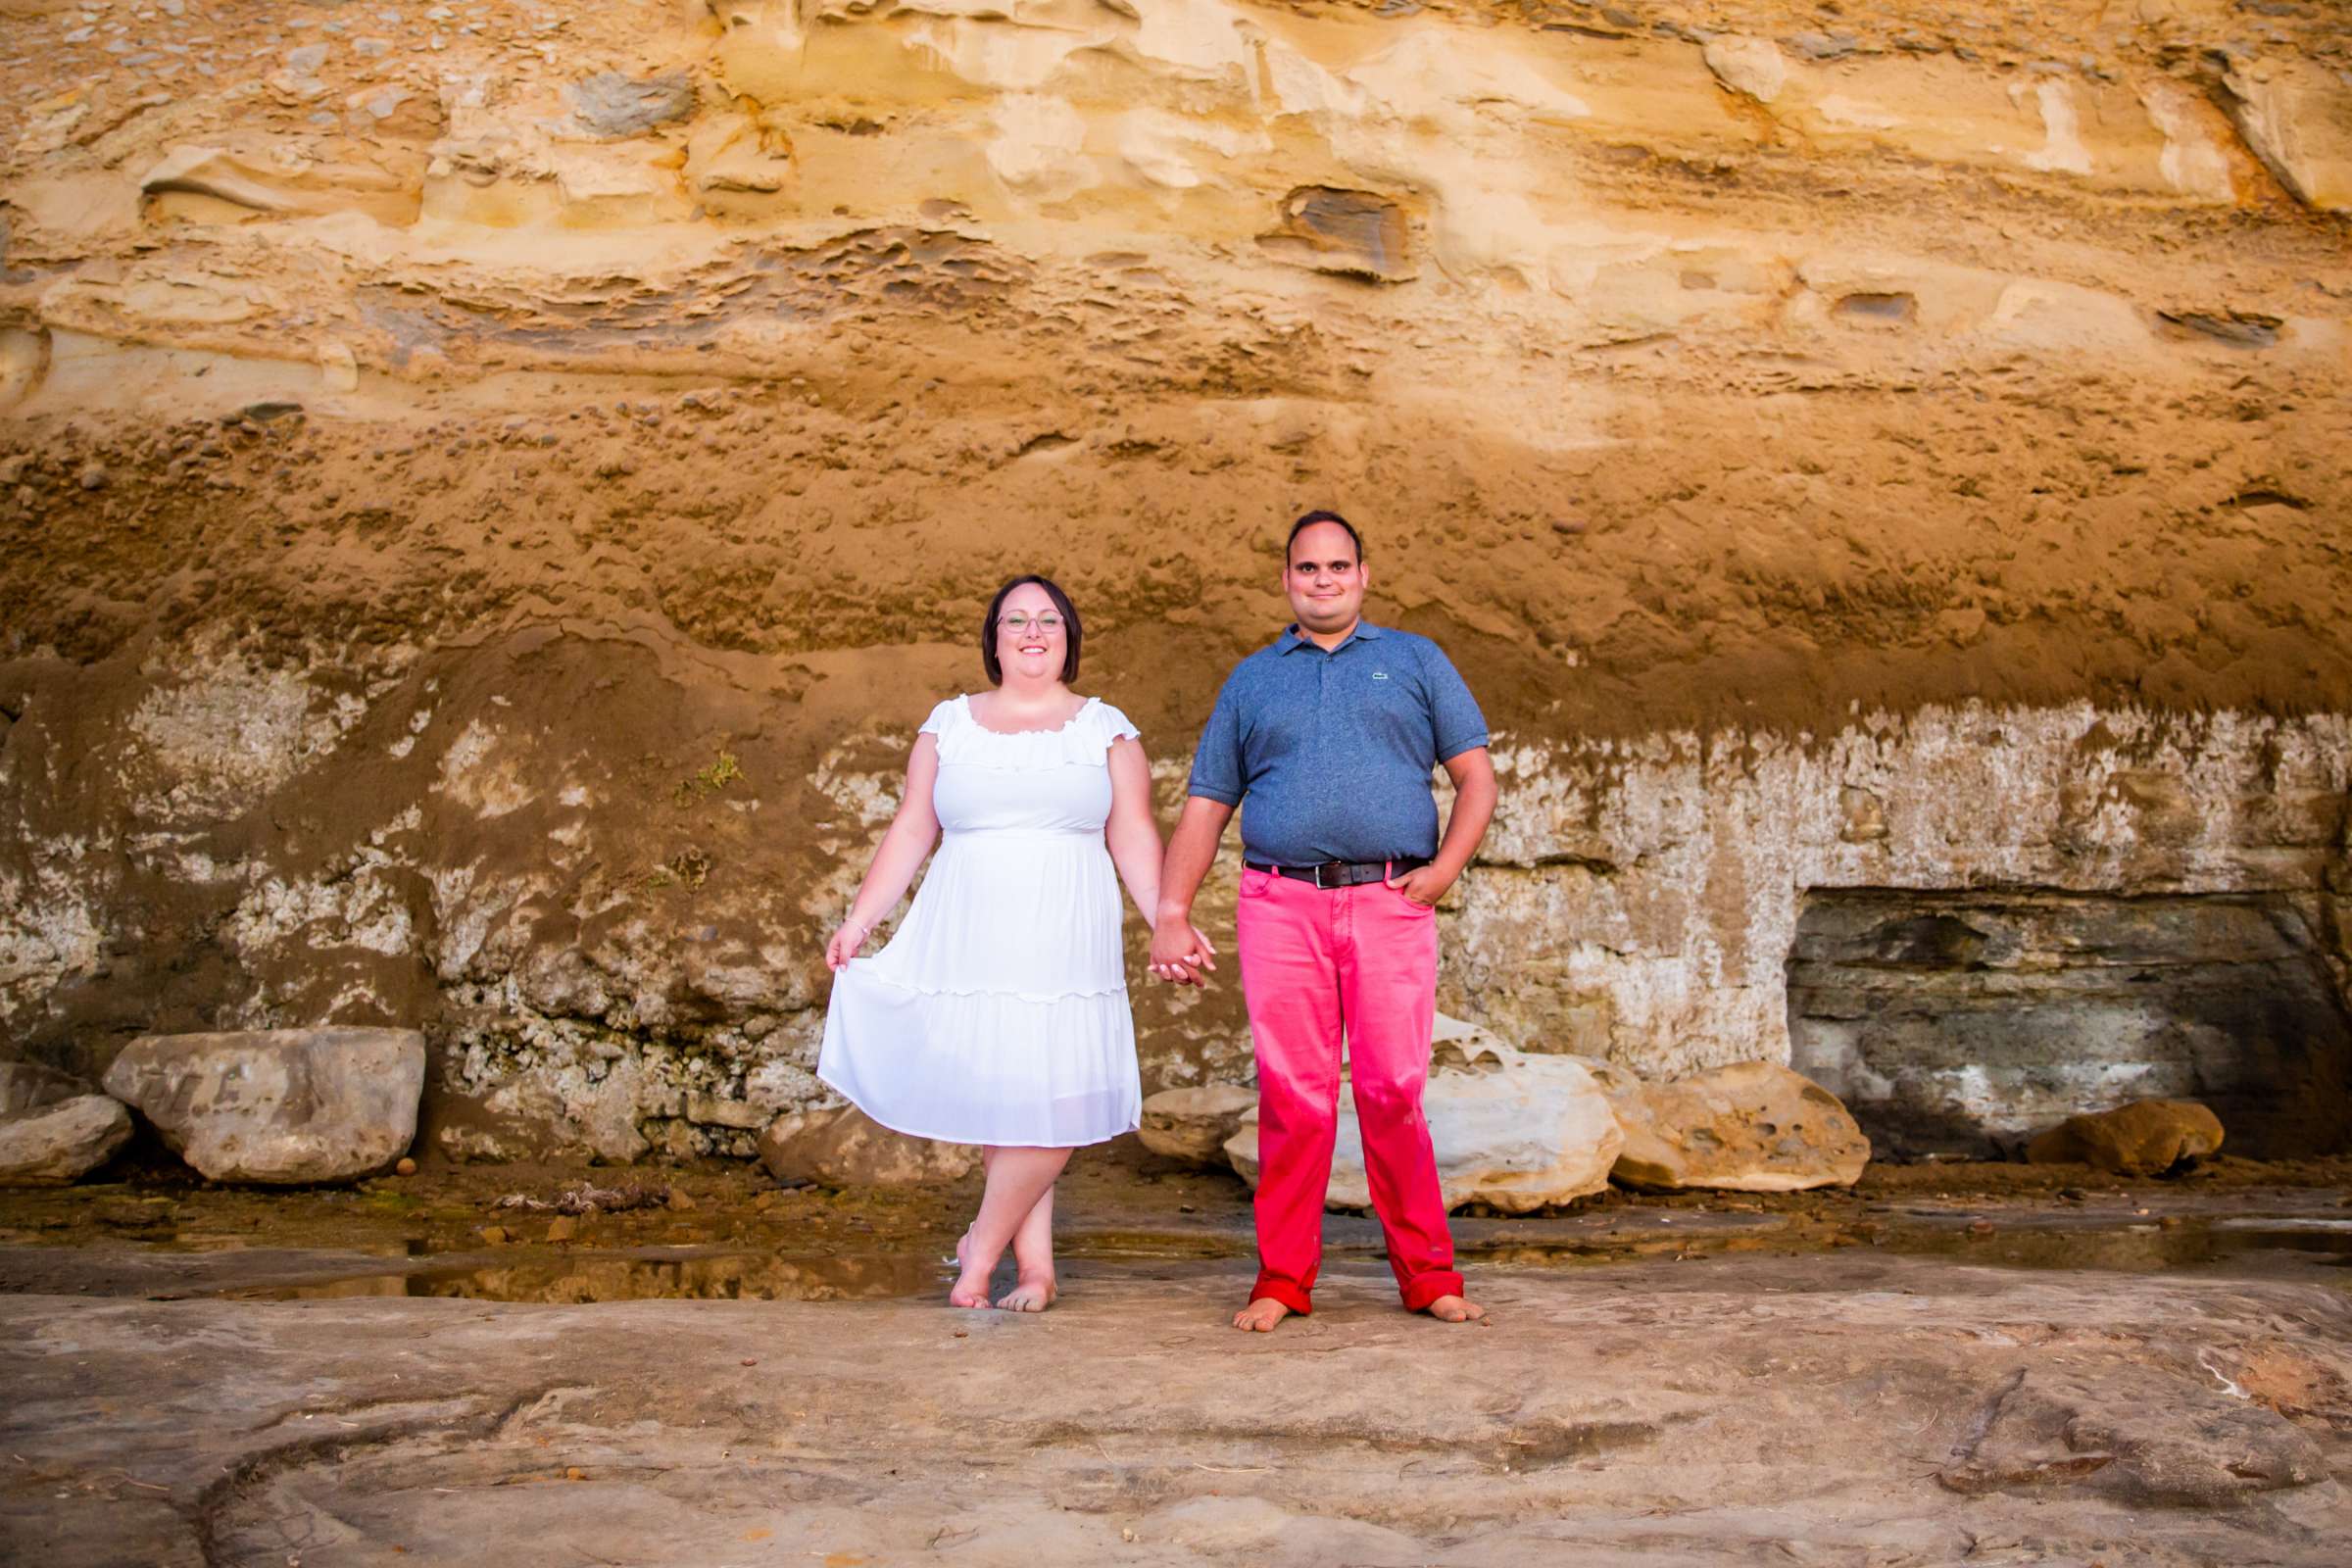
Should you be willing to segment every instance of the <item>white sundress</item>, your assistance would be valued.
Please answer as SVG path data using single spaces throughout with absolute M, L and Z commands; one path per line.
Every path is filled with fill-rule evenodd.
M 1141 1090 L 1124 966 L 1121 891 L 1103 834 L 1113 795 L 1106 760 L 1113 739 L 1140 733 L 1119 710 L 1092 698 L 1058 730 L 1002 734 L 981 727 L 962 696 L 938 705 L 920 730 L 936 736 L 940 760 L 933 803 L 942 831 L 940 846 L 901 926 L 879 954 L 851 961 L 834 979 L 817 1074 L 876 1121 L 901 1133 L 950 1142 L 1021 1147 L 1076 1147 L 1108 1139 L 1139 1126 Z

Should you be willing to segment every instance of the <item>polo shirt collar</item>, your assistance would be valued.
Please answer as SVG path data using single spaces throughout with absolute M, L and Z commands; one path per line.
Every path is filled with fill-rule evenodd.
M 1277 646 L 1279 653 L 1286 655 L 1299 648 L 1314 648 L 1321 651 L 1315 643 L 1299 633 L 1297 623 L 1292 623 L 1285 630 Z M 1376 640 L 1383 634 L 1382 629 L 1370 622 L 1360 619 L 1348 639 L 1329 652 L 1335 655 L 1358 640 Z

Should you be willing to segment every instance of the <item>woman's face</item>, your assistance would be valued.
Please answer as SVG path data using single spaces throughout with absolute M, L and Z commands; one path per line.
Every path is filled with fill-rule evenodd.
M 1065 661 L 1067 628 L 1050 595 L 1039 584 L 1023 583 L 1010 592 L 1000 609 L 996 634 L 998 659 L 1004 677 L 1034 680 L 1057 680 Z

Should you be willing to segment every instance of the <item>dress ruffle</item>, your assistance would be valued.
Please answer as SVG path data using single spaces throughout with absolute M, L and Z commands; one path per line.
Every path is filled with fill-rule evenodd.
M 971 714 L 968 694 L 938 704 L 919 731 L 937 736 L 941 762 L 999 769 L 1023 770 L 1066 765 L 1099 766 L 1104 762 L 1110 744 L 1117 738 L 1137 738 L 1141 733 L 1121 711 L 1096 698 L 1088 698 L 1077 713 L 1056 729 L 1004 733 L 986 729 Z

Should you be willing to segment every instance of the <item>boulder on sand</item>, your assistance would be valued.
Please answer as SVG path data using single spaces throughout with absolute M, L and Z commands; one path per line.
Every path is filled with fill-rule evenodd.
M 1606 1095 L 1583 1062 L 1573 1056 L 1524 1054 L 1466 1028 L 1438 1045 L 1423 1101 L 1446 1204 L 1449 1210 L 1474 1201 L 1516 1214 L 1566 1201 L 1604 1189 L 1623 1141 Z M 1368 1208 L 1370 1196 L 1360 1132 L 1349 1086 L 1342 1084 L 1329 1207 Z M 1254 1187 L 1259 1175 L 1257 1112 L 1253 1104 L 1224 1149 L 1235 1168 Z
M 215 1181 L 276 1185 L 346 1181 L 387 1169 L 414 1141 L 425 1064 L 424 1036 L 408 1029 L 328 1027 L 141 1037 L 125 1048 L 104 1075 L 107 1091 L 138 1110 L 193 1168 Z
M 778 1181 L 840 1188 L 906 1186 L 960 1179 L 980 1162 L 977 1147 L 909 1137 L 881 1126 L 852 1104 L 837 1107 L 786 1113 L 776 1118 L 760 1137 L 758 1152 L 762 1164 Z
M 2029 1163 L 2083 1163 L 2114 1174 L 2146 1176 L 2164 1173 L 2185 1159 L 2213 1154 L 2221 1148 L 2225 1132 L 2217 1115 L 2201 1102 L 2178 1100 L 2141 1100 L 2106 1111 L 2076 1115 L 2034 1139 L 2026 1151 Z
M 1626 1087 L 1617 1093 L 1614 1105 L 1626 1139 L 1613 1175 L 1623 1185 L 1663 1190 L 1691 1188 L 1754 1192 L 1794 1191 L 1856 1182 L 1868 1161 L 1871 1144 L 1837 1097 L 1786 1066 L 1746 1060 L 1676 1080 Z
M 73 1182 L 112 1157 L 131 1136 L 132 1124 L 126 1108 L 108 1096 L 84 1093 L 0 1115 L 0 1186 L 58 1185 Z
M 1221 1167 L 1227 1163 L 1223 1147 L 1257 1104 L 1256 1089 L 1225 1083 L 1164 1090 L 1144 1100 L 1141 1109 L 1140 1139 L 1152 1152 L 1203 1166 Z

